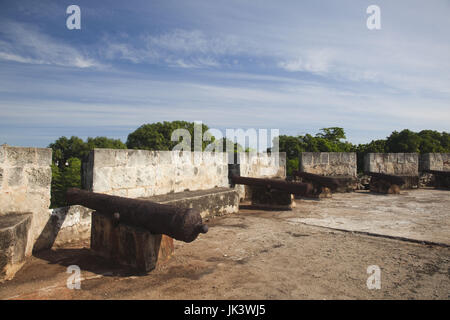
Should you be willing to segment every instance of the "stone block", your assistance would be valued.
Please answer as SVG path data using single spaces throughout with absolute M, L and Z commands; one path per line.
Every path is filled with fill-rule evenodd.
M 0 146 L 0 165 L 4 163 L 6 158 L 5 155 L 6 151 L 5 153 L 5 148 L 6 147 Z
M 25 169 L 25 174 L 28 184 L 28 188 L 32 190 L 35 190 L 41 188 L 48 188 L 51 184 L 52 173 L 50 165 L 46 167 L 30 167 Z
M 24 180 L 24 168 L 22 167 L 15 167 L 7 169 L 7 173 L 8 185 L 10 187 L 18 187 L 24 185 L 25 185 Z
M 116 150 L 114 149 L 105 149 L 101 148 L 103 149 L 95 149 L 93 150 L 94 156 L 94 164 L 95 168 L 112 167 L 116 166 L 115 165 L 115 156 Z
M 124 150 L 120 149 L 121 150 L 115 150 L 114 154 L 115 160 L 115 166 L 125 166 L 127 165 L 128 157 L 128 150 Z
M 320 163 L 323 164 L 328 165 L 329 163 L 329 154 L 324 152 L 320 154 Z
M 52 163 L 52 149 L 48 148 L 37 148 L 36 151 L 37 161 L 37 165 L 42 167 L 46 167 L 51 165 Z
M 149 155 L 148 151 L 142 150 L 128 150 L 128 154 L 127 165 L 129 167 L 143 167 L 147 165 L 148 165 L 148 163 L 147 159 Z
M 130 268 L 139 273 L 146 273 L 152 270 L 159 264 L 163 263 L 169 259 L 174 250 L 173 239 L 165 235 L 153 234 L 144 229 L 138 227 L 116 222 L 108 215 L 93 211 L 92 216 L 91 243 L 91 249 L 97 254 L 116 263 Z
M 29 231 L 31 225 L 32 213 L 9 213 L 0 217 L 0 282 L 12 279 L 16 273 L 23 265 L 25 261 L 27 243 Z
M 36 148 L 13 147 L 4 147 L 6 154 L 6 160 L 9 166 L 14 167 L 22 167 L 29 164 L 36 164 L 37 159 L 36 158 Z
M 109 191 L 112 189 L 112 182 L 111 184 L 112 176 L 112 172 L 113 168 L 109 167 L 100 168 L 94 167 L 93 171 L 92 172 L 92 191 L 96 192 L 100 192 Z
M 308 152 L 300 153 L 299 165 L 300 163 L 300 171 L 305 172 L 328 176 L 341 175 L 347 175 L 356 176 L 356 153 L 336 152 L 318 152 L 312 153 Z

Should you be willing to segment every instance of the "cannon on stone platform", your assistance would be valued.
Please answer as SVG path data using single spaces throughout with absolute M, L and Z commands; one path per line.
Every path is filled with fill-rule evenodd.
M 295 202 L 293 200 L 293 195 L 312 196 L 313 188 L 311 184 L 296 182 L 292 182 L 279 179 L 258 178 L 244 177 L 236 175 L 231 175 L 230 178 L 232 184 L 241 184 L 250 187 L 251 200 L 254 207 L 279 210 L 290 210 L 295 206 Z
M 370 190 L 374 192 L 380 193 L 393 194 L 400 194 L 400 187 L 404 185 L 406 182 L 404 177 L 393 175 L 388 174 L 371 172 L 366 172 L 367 175 L 371 176 L 370 185 Z
M 441 188 L 450 189 L 450 171 L 429 170 L 424 170 L 421 172 L 432 174 L 434 177 L 434 186 L 437 188 Z
M 145 273 L 154 269 L 157 265 L 169 259 L 174 250 L 173 238 L 187 243 L 194 241 L 200 233 L 206 233 L 208 228 L 202 221 L 201 215 L 197 210 L 152 202 L 147 200 L 133 199 L 103 194 L 72 188 L 67 191 L 66 196 L 69 205 L 81 205 L 97 211 L 92 212 L 91 237 L 91 250 L 100 256 L 111 260 L 121 265 L 132 268 L 140 273 Z
M 279 179 L 255 178 L 233 175 L 230 180 L 235 184 L 241 184 L 251 186 L 255 186 L 264 187 L 268 189 L 275 189 L 283 191 L 292 194 L 304 195 L 308 194 L 312 192 L 312 185 L 306 183 L 292 182 Z
M 169 205 L 161 204 L 139 199 L 133 199 L 91 192 L 75 188 L 71 188 L 67 192 L 66 196 L 68 204 L 73 205 L 81 205 L 105 214 L 113 216 L 115 220 L 139 227 L 147 230 L 154 234 L 164 234 L 181 241 L 187 242 L 191 242 L 196 239 L 199 233 L 207 233 L 208 227 L 202 223 L 202 219 L 199 212 L 192 209 L 183 209 Z
M 356 179 L 351 176 L 326 176 L 309 173 L 308 172 L 294 171 L 292 176 L 300 178 L 303 182 L 308 183 L 312 183 L 314 187 L 315 194 L 325 194 L 329 192 L 346 192 L 353 191 L 356 187 Z

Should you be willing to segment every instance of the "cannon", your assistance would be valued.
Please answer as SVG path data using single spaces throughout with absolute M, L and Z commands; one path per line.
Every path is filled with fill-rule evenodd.
M 441 188 L 450 189 L 450 171 L 429 170 L 428 170 L 423 170 L 424 173 L 428 173 L 433 175 L 434 177 L 434 184 L 436 188 Z
M 432 170 L 423 170 L 424 173 L 429 173 L 434 175 L 438 175 L 444 177 L 450 178 L 450 171 L 446 171 Z
M 201 216 L 198 211 L 191 209 L 184 209 L 169 205 L 155 203 L 150 201 L 138 199 L 134 199 L 91 192 L 74 188 L 67 189 L 66 198 L 69 205 L 81 205 L 110 216 L 117 221 L 123 222 L 126 224 L 143 228 L 154 234 L 164 234 L 181 241 L 188 242 L 194 241 L 200 233 L 206 233 L 208 229 L 207 225 L 203 224 Z
M 313 191 L 313 187 L 311 184 L 307 183 L 292 182 L 279 179 L 255 178 L 245 177 L 234 175 L 232 175 L 231 178 L 232 183 L 237 184 L 241 184 L 250 186 L 254 186 L 265 187 L 268 189 L 275 189 L 287 192 L 287 193 L 299 195 L 305 195 L 309 194 Z
M 371 176 L 373 178 L 371 179 L 375 178 L 374 180 L 382 180 L 387 182 L 391 184 L 395 184 L 396 185 L 401 186 L 405 184 L 405 178 L 400 176 L 392 175 L 388 174 L 371 172 L 367 172 L 366 174 Z
M 392 175 L 388 174 L 371 172 L 366 172 L 367 175 L 371 176 L 371 178 L 369 186 L 371 191 L 373 192 L 389 194 L 400 194 L 400 187 L 406 184 L 405 177 Z
M 333 192 L 339 189 L 348 189 L 348 186 L 354 182 L 352 177 L 348 176 L 338 176 L 332 177 L 319 175 L 306 172 L 294 171 L 293 174 L 295 176 L 301 178 L 307 182 L 311 182 L 315 185 L 321 186 L 329 188 Z

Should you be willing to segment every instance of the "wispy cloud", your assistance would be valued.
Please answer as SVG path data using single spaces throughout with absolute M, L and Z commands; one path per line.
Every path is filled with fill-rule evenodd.
M 221 36 L 207 36 L 203 31 L 197 30 L 174 29 L 160 34 L 140 34 L 131 38 L 127 35 L 122 35 L 118 37 L 105 36 L 102 41 L 104 44 L 100 50 L 101 55 L 107 59 L 112 60 L 119 59 L 129 61 L 136 64 L 140 63 L 147 64 L 164 64 L 171 67 L 190 68 L 207 68 L 218 67 L 222 65 L 221 60 L 226 57 L 231 57 L 250 53 L 245 42 L 237 37 L 231 35 Z
M 64 43 L 60 40 L 57 40 L 39 31 L 38 27 L 24 23 L 20 23 L 11 21 L 5 21 L 0 24 L 0 34 L 3 40 L 0 40 L 0 59 L 10 61 L 33 64 L 45 64 L 81 68 L 99 67 L 102 64 L 82 53 L 75 47 Z
M 301 56 L 293 60 L 283 61 L 279 62 L 279 66 L 284 69 L 291 72 L 298 72 L 300 71 L 320 74 L 324 74 L 330 71 L 330 65 L 332 62 L 332 55 L 330 51 L 322 49 L 320 50 L 310 51 L 306 52 Z

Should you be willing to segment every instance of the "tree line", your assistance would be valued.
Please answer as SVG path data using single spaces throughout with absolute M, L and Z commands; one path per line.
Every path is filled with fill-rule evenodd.
M 153 150 L 170 150 L 181 141 L 171 141 L 172 132 L 177 129 L 186 129 L 194 136 L 194 123 L 183 121 L 166 121 L 142 125 L 133 132 L 129 134 L 125 143 L 120 140 L 103 137 L 87 138 L 84 142 L 80 137 L 73 136 L 69 138 L 61 137 L 47 147 L 53 149 L 51 199 L 51 208 L 66 206 L 65 193 L 68 187 L 81 187 L 81 165 L 93 148 L 130 149 Z M 358 156 L 358 169 L 362 170 L 364 154 L 373 152 L 380 153 L 391 152 L 444 153 L 450 152 L 450 134 L 446 132 L 439 132 L 431 130 L 424 130 L 416 133 L 406 129 L 399 132 L 395 131 L 385 139 L 374 140 L 366 144 L 353 144 L 347 141 L 344 129 L 339 127 L 322 128 L 316 135 L 307 134 L 295 136 L 281 135 L 277 138 L 280 152 L 286 152 L 287 160 L 287 175 L 291 175 L 293 170 L 298 170 L 300 152 L 356 152 Z M 242 152 L 245 148 L 234 142 L 234 152 Z M 202 133 L 209 129 L 208 125 L 202 124 Z M 214 143 L 214 137 L 211 142 L 203 141 L 203 150 L 210 142 Z M 227 139 L 223 138 L 223 147 L 225 147 Z M 195 141 L 191 141 L 192 148 Z
M 355 144 L 345 141 L 346 137 L 344 129 L 339 127 L 322 128 L 315 136 L 308 134 L 304 135 L 292 136 L 283 135 L 279 136 L 279 148 L 280 152 L 286 152 L 287 158 L 287 175 L 291 175 L 293 170 L 297 170 L 299 163 L 299 156 L 301 152 L 356 152 L 358 161 L 358 171 L 362 172 L 364 155 L 369 153 L 450 153 L 450 133 L 430 130 L 423 130 L 419 132 L 415 132 L 405 129 L 399 132 L 394 131 L 385 139 L 372 140 L 370 143 L 362 144 Z

